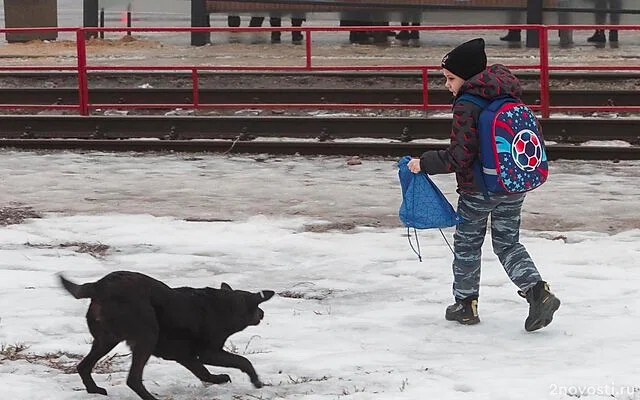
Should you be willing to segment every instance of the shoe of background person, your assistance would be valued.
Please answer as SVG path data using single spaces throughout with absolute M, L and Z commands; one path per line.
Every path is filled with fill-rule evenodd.
M 397 39 L 401 41 L 407 41 L 410 39 L 410 35 L 409 31 L 405 30 L 401 30 L 400 32 L 395 35 L 396 39 Z
M 521 40 L 521 31 L 519 30 L 508 30 L 508 32 L 506 36 L 500 37 L 500 40 L 510 42 L 520 42 Z
M 596 30 L 592 36 L 587 39 L 587 42 L 594 43 L 606 43 L 606 39 L 605 32 L 604 30 Z
M 294 31 L 293 33 L 292 31 L 292 44 L 299 45 L 303 43 L 304 39 L 304 37 L 302 33 L 298 31 Z
M 456 302 L 446 308 L 445 319 L 449 321 L 456 321 L 464 325 L 471 325 L 479 323 L 480 321 L 477 310 L 477 304 L 478 302 L 477 297 L 472 296 L 464 299 L 456 299 Z
M 612 42 L 618 42 L 618 30 L 610 30 L 609 33 L 609 41 Z

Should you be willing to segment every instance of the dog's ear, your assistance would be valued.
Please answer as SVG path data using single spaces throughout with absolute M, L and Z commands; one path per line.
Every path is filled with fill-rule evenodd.
M 266 301 L 272 298 L 275 294 L 275 292 L 271 290 L 264 290 L 254 294 L 257 300 L 258 304 Z
M 230 285 L 225 282 L 224 281 L 221 285 L 221 289 L 224 290 L 232 291 L 233 290 Z

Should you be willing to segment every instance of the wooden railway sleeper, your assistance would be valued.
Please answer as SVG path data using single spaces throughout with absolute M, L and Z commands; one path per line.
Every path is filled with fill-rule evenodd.
M 413 138 L 410 133 L 410 129 L 408 126 L 404 126 L 403 128 L 400 136 L 399 139 L 401 142 L 409 142 L 413 140 Z
M 25 126 L 23 132 L 20 137 L 22 139 L 34 139 L 35 137 L 34 133 L 32 131 L 32 127 L 30 126 Z
M 175 125 L 172 125 L 168 134 L 163 136 L 162 140 L 179 140 L 181 139 L 179 134 Z
M 320 142 L 325 142 L 333 140 L 333 137 L 330 135 L 329 130 L 325 127 L 323 127 L 320 132 L 320 133 L 317 138 Z
M 100 125 L 96 125 L 93 131 L 89 136 L 92 139 L 106 139 L 107 137 L 105 133 L 103 131 Z
M 245 127 L 242 127 L 241 131 L 237 138 L 237 140 L 242 141 L 252 141 L 256 138 L 255 137 L 249 134 L 249 130 L 248 127 L 244 126 Z

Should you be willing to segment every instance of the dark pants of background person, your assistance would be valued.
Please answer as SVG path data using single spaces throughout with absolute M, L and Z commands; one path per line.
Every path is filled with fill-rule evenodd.
M 617 11 L 622 10 L 622 0 L 595 0 L 595 7 L 596 11 L 595 16 L 595 23 L 598 25 L 603 25 L 607 23 L 607 14 L 609 14 L 610 24 L 613 25 L 620 25 L 621 15 Z M 604 30 L 596 30 L 593 36 L 587 39 L 589 42 L 598 43 L 602 43 L 606 42 L 606 39 Z M 609 42 L 618 42 L 618 30 L 609 30 Z
M 241 23 L 241 20 L 239 16 L 228 16 L 228 27 L 239 27 Z M 264 21 L 264 17 L 251 17 L 249 24 L 249 27 L 261 27 Z M 301 31 L 292 31 L 292 41 L 294 44 L 298 44 L 302 43 L 303 37 Z M 277 31 L 273 31 L 271 34 L 271 43 L 280 43 L 281 39 L 281 32 Z M 270 17 L 270 27 L 281 27 L 281 17 Z M 300 27 L 305 20 L 305 18 L 295 18 L 291 17 L 291 25 L 294 27 Z
M 570 46 L 573 42 L 573 35 L 571 30 L 565 29 L 558 30 L 559 41 L 561 46 Z M 511 42 L 521 42 L 521 31 L 517 29 L 512 29 L 508 31 L 507 35 L 500 38 L 500 40 Z M 521 19 L 523 13 L 516 11 L 508 12 L 508 24 L 518 24 L 523 22 Z M 570 12 L 559 10 L 558 13 L 558 24 L 565 25 L 571 24 Z M 561 0 L 557 3 L 559 8 L 568 7 L 570 4 L 569 0 Z

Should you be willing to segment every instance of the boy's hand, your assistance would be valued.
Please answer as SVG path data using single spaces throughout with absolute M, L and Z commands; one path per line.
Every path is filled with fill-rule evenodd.
M 414 173 L 419 173 L 421 170 L 420 163 L 420 159 L 418 158 L 414 158 L 410 160 L 407 165 L 410 171 Z

